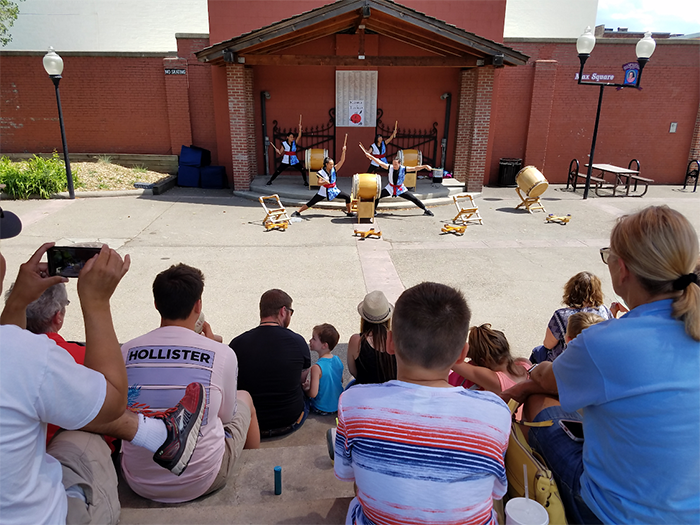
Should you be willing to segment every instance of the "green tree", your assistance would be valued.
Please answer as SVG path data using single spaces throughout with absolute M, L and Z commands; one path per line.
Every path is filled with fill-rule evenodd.
M 0 45 L 3 47 L 13 40 L 12 39 L 9 30 L 13 25 L 19 13 L 19 7 L 17 2 L 10 0 L 0 0 Z

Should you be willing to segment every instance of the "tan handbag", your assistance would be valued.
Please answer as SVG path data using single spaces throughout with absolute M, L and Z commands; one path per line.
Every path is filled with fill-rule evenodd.
M 506 454 L 506 471 L 508 482 L 507 498 L 524 497 L 525 489 L 523 465 L 527 465 L 528 487 L 529 498 L 534 499 L 548 511 L 550 525 L 566 525 L 567 523 L 563 504 L 558 489 L 551 472 L 546 466 L 542 457 L 529 446 L 519 425 L 541 427 L 553 425 L 552 420 L 535 423 L 519 422 L 513 420 L 509 442 Z M 511 414 L 515 414 L 520 404 L 512 399 L 509 403 Z

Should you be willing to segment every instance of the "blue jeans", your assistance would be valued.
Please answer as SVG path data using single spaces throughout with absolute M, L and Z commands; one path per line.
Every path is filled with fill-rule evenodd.
M 568 522 L 572 524 L 600 524 L 601 522 L 597 517 L 588 507 L 580 494 L 580 478 L 584 470 L 582 457 L 583 443 L 572 441 L 558 424 L 559 420 L 564 419 L 583 421 L 578 412 L 568 413 L 559 406 L 554 406 L 543 409 L 534 419 L 535 422 L 553 420 L 553 425 L 549 427 L 530 427 L 528 441 L 531 447 L 543 457 L 548 467 L 552 472 L 564 505 Z

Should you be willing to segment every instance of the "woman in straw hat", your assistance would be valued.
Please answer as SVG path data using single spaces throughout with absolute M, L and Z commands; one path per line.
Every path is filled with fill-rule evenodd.
M 352 335 L 348 344 L 347 360 L 348 370 L 356 378 L 356 384 L 382 383 L 397 378 L 395 355 L 389 355 L 386 351 L 386 340 L 393 311 L 393 307 L 381 291 L 373 291 L 366 295 L 364 299 L 358 306 L 358 312 L 361 317 L 361 333 Z
M 700 448 L 697 441 L 700 434 L 700 288 L 695 268 L 699 249 L 697 232 L 682 214 L 663 205 L 621 217 L 612 230 L 609 247 L 601 249 L 601 258 L 608 267 L 614 289 L 630 309 L 621 319 L 602 322 L 584 330 L 553 363 L 541 363 L 530 371 L 530 379 L 503 393 L 520 400 L 529 395 L 524 412 L 525 420 L 543 421 L 581 418 L 577 411 L 582 410 L 585 445 L 568 439 L 559 426 L 529 428 L 529 444 L 544 457 L 558 484 L 570 523 L 700 523 Z M 558 399 L 535 394 L 558 394 Z

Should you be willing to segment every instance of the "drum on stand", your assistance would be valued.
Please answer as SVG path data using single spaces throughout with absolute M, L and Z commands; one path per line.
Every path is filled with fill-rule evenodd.
M 410 149 L 405 150 L 399 150 L 396 157 L 402 165 L 409 167 L 413 167 L 417 166 L 422 165 L 422 153 L 420 150 Z
M 305 167 L 308 171 L 310 175 L 308 178 L 309 182 L 309 186 L 319 186 L 317 178 L 311 174 L 323 169 L 323 160 L 328 156 L 328 149 L 305 149 Z
M 524 206 L 530 214 L 534 210 L 539 210 L 546 211 L 539 198 L 548 188 L 548 183 L 543 174 L 535 166 L 527 166 L 521 169 L 515 177 L 515 181 L 517 185 L 516 190 L 522 202 L 516 206 L 516 209 Z
M 432 183 L 435 184 L 441 184 L 443 180 L 444 170 L 440 168 L 438 169 L 433 169 L 432 178 Z
M 372 201 L 379 198 L 381 191 L 381 176 L 378 174 L 362 173 L 353 175 L 352 192 L 351 198 L 354 200 L 367 201 Z
M 373 222 L 374 220 L 374 214 L 375 200 L 379 198 L 381 194 L 381 176 L 378 174 L 362 173 L 353 175 L 351 200 L 354 208 L 357 214 L 358 222 L 362 219 L 368 219 Z
M 420 150 L 412 149 L 408 149 L 404 150 L 399 150 L 396 157 L 403 166 L 410 167 L 415 167 L 423 164 L 422 152 Z M 405 178 L 404 183 L 407 188 L 415 189 L 417 181 L 417 175 L 415 171 L 407 172 Z
M 542 195 L 548 188 L 548 182 L 542 173 L 535 166 L 527 166 L 519 171 L 515 178 L 518 188 L 529 197 L 535 199 Z

